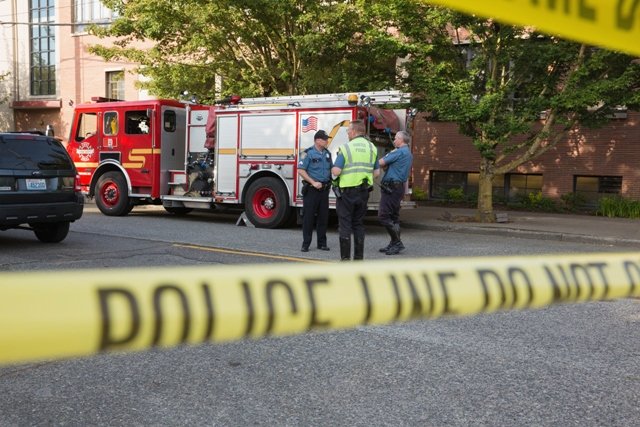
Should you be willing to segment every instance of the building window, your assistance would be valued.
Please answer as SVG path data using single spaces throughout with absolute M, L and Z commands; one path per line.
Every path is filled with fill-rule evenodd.
M 30 25 L 30 92 L 31 96 L 56 95 L 55 43 L 54 27 L 45 24 L 55 22 L 55 0 L 30 0 L 30 22 L 35 25 Z
M 461 189 L 467 199 L 476 199 L 479 191 L 479 173 L 475 172 L 461 172 L 439 171 L 431 171 L 430 176 L 430 197 L 436 199 L 446 199 L 450 198 L 450 191 L 456 189 Z M 504 193 L 504 175 L 494 175 L 492 182 L 492 193 L 496 196 L 502 196 Z
M 440 199 L 446 199 L 451 190 L 456 189 L 465 189 L 467 177 L 467 172 L 432 171 L 431 170 L 430 185 L 430 192 L 431 198 Z
M 114 71 L 106 73 L 106 97 L 110 99 L 119 100 L 124 100 L 125 95 L 124 92 L 124 71 Z
M 108 23 L 112 21 L 113 18 L 117 16 L 116 14 L 102 4 L 101 0 L 74 0 L 74 16 L 73 20 L 74 24 L 74 28 L 76 32 L 80 32 L 85 31 L 87 25 L 92 24 Z
M 461 189 L 466 199 L 474 200 L 478 197 L 478 193 L 480 174 L 476 172 L 460 172 L 438 171 L 431 171 L 429 181 L 429 194 L 432 199 L 450 199 L 450 190 Z M 504 193 L 504 175 L 497 175 L 493 177 L 492 186 L 492 191 L 494 196 L 502 196 Z
M 574 176 L 574 193 L 583 196 L 588 205 L 595 205 L 602 196 L 609 194 L 620 194 L 622 187 L 622 176 Z
M 506 186 L 508 189 L 507 200 L 512 201 L 528 196 L 529 193 L 536 193 L 542 191 L 543 177 L 539 174 L 508 174 L 506 177 Z

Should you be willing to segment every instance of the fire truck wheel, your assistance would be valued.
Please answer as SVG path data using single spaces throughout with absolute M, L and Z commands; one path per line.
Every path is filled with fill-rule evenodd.
M 128 194 L 128 190 L 124 176 L 118 172 L 107 172 L 101 176 L 98 180 L 96 188 L 96 204 L 101 212 L 108 216 L 122 216 L 126 215 L 132 210 L 133 206 L 130 201 Z
M 245 212 L 251 223 L 260 228 L 277 228 L 287 224 L 292 211 L 289 205 L 287 192 L 283 184 L 276 178 L 268 177 L 258 179 L 251 184 L 246 194 L 245 201 Z

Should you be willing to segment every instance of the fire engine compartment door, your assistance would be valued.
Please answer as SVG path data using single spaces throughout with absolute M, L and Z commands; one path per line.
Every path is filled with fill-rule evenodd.
M 160 127 L 161 153 L 160 194 L 164 195 L 169 194 L 170 170 L 185 170 L 185 145 L 184 141 L 186 116 L 184 109 L 166 106 L 162 106 L 159 119 L 161 123 Z
M 235 193 L 237 181 L 237 159 L 238 137 L 238 115 L 219 115 L 217 123 L 216 154 L 216 178 L 215 185 L 217 193 Z
M 241 115 L 240 156 L 245 159 L 259 159 L 263 160 L 280 159 L 293 159 L 295 152 L 295 148 L 296 140 L 295 136 L 296 122 L 296 115 L 294 111 L 290 113 L 258 114 L 246 114 Z

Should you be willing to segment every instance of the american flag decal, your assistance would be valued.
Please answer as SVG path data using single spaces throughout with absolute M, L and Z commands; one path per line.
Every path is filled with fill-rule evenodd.
M 306 132 L 313 131 L 317 130 L 317 117 L 313 116 L 311 116 L 306 119 L 302 119 L 302 132 Z

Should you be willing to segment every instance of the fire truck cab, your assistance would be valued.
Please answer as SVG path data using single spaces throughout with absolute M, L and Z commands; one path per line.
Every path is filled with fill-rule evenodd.
M 395 132 L 407 129 L 407 109 L 383 109 L 384 104 L 396 106 L 407 102 L 406 95 L 396 91 L 239 99 L 211 106 L 171 100 L 113 101 L 100 99 L 76 107 L 67 148 L 77 167 L 83 192 L 94 199 L 102 214 L 119 216 L 128 214 L 136 205 L 149 204 L 161 205 L 172 214 L 185 214 L 194 209 L 214 209 L 225 206 L 244 208 L 245 218 L 257 227 L 273 228 L 283 226 L 291 220 L 296 208 L 302 207 L 301 182 L 297 172 L 298 158 L 312 143 L 316 130 L 323 129 L 330 135 L 329 149 L 334 159 L 340 146 L 348 141 L 346 129 L 351 120 L 362 119 L 368 123 L 368 137 L 377 145 L 380 157 L 393 148 L 392 143 Z M 376 186 L 370 200 L 370 209 L 377 209 L 380 188 Z

